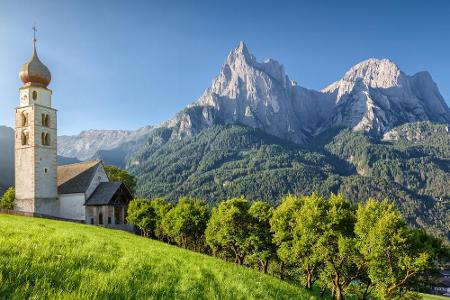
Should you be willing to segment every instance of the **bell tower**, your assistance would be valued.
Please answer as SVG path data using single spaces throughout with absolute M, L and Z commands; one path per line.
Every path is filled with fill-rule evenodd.
M 39 59 L 36 48 L 36 28 L 33 27 L 34 34 L 33 41 L 33 53 L 31 59 L 21 67 L 19 77 L 23 84 L 19 91 L 20 102 L 16 110 L 15 137 L 15 187 L 16 193 L 15 210 L 37 214 L 58 216 L 57 171 L 57 112 L 52 106 L 52 91 L 47 88 L 51 80 L 51 74 L 49 70 Z

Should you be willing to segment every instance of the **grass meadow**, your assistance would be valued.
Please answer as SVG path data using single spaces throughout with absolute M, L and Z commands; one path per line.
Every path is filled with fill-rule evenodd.
M 59 221 L 0 214 L 0 299 L 183 299 L 318 299 L 318 297 L 301 288 L 270 276 L 211 257 L 124 232 L 92 226 Z M 427 300 L 450 299 L 444 297 L 422 294 L 423 298 Z
M 129 233 L 92 226 L 44 219 L 5 215 L 0 215 L 0 298 L 11 298 L 22 299 L 26 298 L 91 299 L 95 298 L 106 299 L 284 299 L 308 299 L 312 296 L 303 289 L 269 276 L 204 255 L 185 250 L 156 241 L 139 237 Z

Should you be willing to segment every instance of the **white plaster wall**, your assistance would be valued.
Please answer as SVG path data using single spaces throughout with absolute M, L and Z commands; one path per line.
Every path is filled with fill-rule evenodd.
M 51 99 L 52 91 L 49 89 L 37 86 L 25 86 L 27 87 L 22 87 L 19 92 L 20 96 L 20 106 L 27 106 L 36 104 L 51 107 Z M 33 91 L 36 91 L 37 95 L 37 99 L 33 99 L 32 96 Z
M 85 220 L 85 205 L 84 207 L 85 199 L 85 195 L 82 193 L 78 193 L 76 194 L 65 194 L 59 195 L 59 217 L 76 220 Z
M 90 199 L 89 198 L 101 182 L 109 182 L 109 180 L 102 164 L 98 164 L 100 165 L 98 166 L 94 176 L 86 192 L 86 199 Z

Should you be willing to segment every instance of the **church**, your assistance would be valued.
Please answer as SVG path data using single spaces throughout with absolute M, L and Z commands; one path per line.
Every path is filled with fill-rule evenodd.
M 51 74 L 49 70 L 39 59 L 36 48 L 36 37 L 33 41 L 33 53 L 31 59 L 21 67 L 19 77 L 23 84 L 19 91 L 20 103 L 16 109 L 15 128 L 15 185 L 16 197 L 14 205 L 15 210 L 28 215 L 50 217 L 127 230 L 131 230 L 132 226 L 126 223 L 126 214 L 128 205 L 132 198 L 131 194 L 125 185 L 121 182 L 110 182 L 101 161 L 92 161 L 57 166 L 57 110 L 52 107 L 52 92 L 48 87 L 51 80 Z

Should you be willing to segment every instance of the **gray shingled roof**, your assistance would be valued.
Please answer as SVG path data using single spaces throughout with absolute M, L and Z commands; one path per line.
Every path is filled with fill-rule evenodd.
M 73 164 L 58 166 L 57 170 L 57 174 L 58 194 L 85 193 L 89 186 L 96 171 L 98 166 L 102 162 L 98 160 L 96 161 L 91 161 Z
M 122 182 L 101 182 L 89 199 L 86 201 L 85 205 L 106 205 L 110 204 L 110 201 L 114 199 L 115 194 L 119 191 L 123 184 Z

